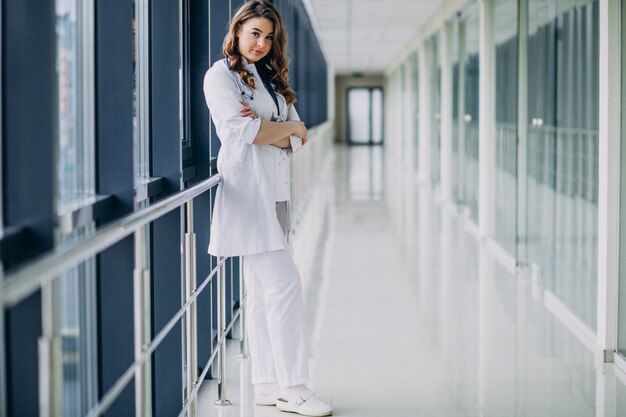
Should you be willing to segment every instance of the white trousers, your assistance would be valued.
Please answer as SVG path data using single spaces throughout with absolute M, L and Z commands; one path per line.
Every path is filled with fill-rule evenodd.
M 252 384 L 275 383 L 284 388 L 308 382 L 308 365 L 305 350 L 303 330 L 303 309 L 302 292 L 299 272 L 289 251 L 285 249 L 244 256 L 244 274 L 247 291 L 247 306 L 246 317 L 248 321 L 248 339 L 252 369 Z

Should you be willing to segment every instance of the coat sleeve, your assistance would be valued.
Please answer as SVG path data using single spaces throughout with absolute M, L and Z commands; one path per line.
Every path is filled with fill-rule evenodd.
M 242 106 L 242 99 L 241 90 L 237 89 L 236 81 L 230 72 L 227 68 L 222 69 L 218 67 L 214 66 L 205 75 L 203 88 L 206 102 L 209 109 L 219 137 L 223 141 L 234 139 L 249 144 L 253 143 L 261 126 L 261 118 L 253 119 L 249 117 L 242 117 L 240 113 Z
M 295 152 L 302 147 L 302 139 L 294 135 L 290 135 L 290 140 L 292 152 Z M 287 118 L 288 121 L 293 120 L 299 121 L 301 120 L 293 104 L 291 104 L 288 111 Z

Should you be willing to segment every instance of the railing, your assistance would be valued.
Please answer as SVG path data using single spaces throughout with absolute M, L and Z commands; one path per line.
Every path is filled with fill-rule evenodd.
M 333 140 L 333 122 L 328 121 L 324 123 L 313 127 L 308 130 L 309 141 L 305 148 L 293 154 L 292 160 L 291 190 L 292 214 L 292 233 L 296 232 L 300 218 L 306 211 L 312 191 L 319 178 L 319 173 L 324 162 Z
M 200 387 L 216 358 L 219 360 L 217 371 L 218 405 L 228 405 L 224 381 L 225 340 L 237 320 L 241 320 L 240 357 L 247 357 L 245 308 L 246 304 L 243 269 L 240 267 L 239 307 L 228 324 L 226 311 L 225 258 L 218 258 L 216 266 L 198 286 L 196 280 L 196 240 L 193 225 L 193 199 L 217 186 L 223 178 L 218 174 L 200 183 L 128 215 L 71 244 L 61 246 L 5 276 L 0 273 L 0 361 L 3 355 L 3 313 L 37 291 L 42 292 L 42 336 L 39 343 L 39 396 L 40 416 L 61 415 L 63 389 L 61 344 L 58 326 L 52 318 L 58 303 L 58 284 L 64 273 L 99 254 L 130 235 L 134 236 L 135 267 L 134 272 L 134 361 L 88 411 L 87 416 L 98 416 L 106 412 L 134 378 L 136 416 L 152 416 L 150 357 L 179 321 L 184 320 L 183 332 L 185 339 L 185 390 L 180 416 L 195 416 L 197 412 L 197 398 Z M 183 304 L 153 339 L 150 333 L 151 307 L 149 265 L 145 265 L 146 226 L 170 212 L 183 206 L 185 219 Z M 309 129 L 310 142 L 304 150 L 296 153 L 292 159 L 292 191 L 293 212 L 303 214 L 332 140 L 332 121 Z M 216 342 L 208 360 L 198 376 L 197 355 L 197 325 L 196 300 L 217 275 L 218 327 Z M 0 391 L 3 391 L 2 370 L 0 368 Z
M 563 194 L 580 196 L 597 205 L 598 175 L 598 129 L 571 128 L 545 125 L 542 119 L 533 119 L 532 124 L 528 126 L 528 175 L 540 183 L 548 184 Z
M 42 291 L 43 316 L 52 316 L 54 284 L 63 273 L 96 255 L 130 235 L 134 233 L 135 245 L 134 327 L 135 335 L 135 360 L 115 383 L 89 411 L 88 416 L 102 415 L 114 402 L 131 380 L 135 379 L 136 416 L 151 416 L 150 403 L 151 381 L 146 367 L 151 355 L 180 320 L 184 317 L 185 322 L 187 385 L 183 406 L 179 415 L 196 416 L 198 390 L 215 359 L 219 358 L 218 377 L 218 405 L 229 404 L 224 387 L 225 367 L 225 339 L 235 322 L 241 317 L 242 336 L 241 343 L 242 355 L 246 357 L 244 314 L 245 304 L 243 277 L 241 273 L 240 298 L 239 308 L 230 323 L 226 323 L 225 283 L 224 266 L 226 258 L 220 257 L 216 266 L 200 285 L 196 287 L 196 273 L 195 234 L 193 230 L 193 199 L 219 184 L 223 178 L 218 174 L 194 186 L 173 195 L 102 228 L 90 236 L 72 245 L 57 249 L 8 275 L 0 283 L 0 312 L 10 308 L 38 290 Z M 143 263 L 143 251 L 146 243 L 143 228 L 151 222 L 184 205 L 185 206 L 186 224 L 184 252 L 185 256 L 185 285 L 184 304 L 152 340 L 146 331 L 150 326 L 150 299 L 144 284 L 150 280 Z M 60 368 L 58 362 L 60 346 L 52 328 L 50 332 L 45 323 L 40 346 L 40 415 L 58 415 L 62 387 L 58 386 Z M 217 343 L 204 367 L 201 375 L 197 375 L 197 358 L 196 299 L 217 274 L 218 324 Z

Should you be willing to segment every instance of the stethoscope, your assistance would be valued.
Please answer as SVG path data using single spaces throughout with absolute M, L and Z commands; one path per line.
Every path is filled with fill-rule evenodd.
M 231 71 L 226 59 L 226 57 L 223 62 L 228 67 L 232 77 L 235 81 L 238 88 L 241 94 L 241 96 L 249 100 L 254 100 L 254 94 L 251 88 L 246 84 L 244 82 L 241 78 Z M 273 113 L 271 120 L 277 122 L 283 122 L 287 120 L 284 117 L 280 115 L 277 116 Z M 246 88 L 248 92 L 245 91 Z
M 229 71 L 239 90 L 242 96 L 243 97 L 247 99 L 252 100 L 254 99 L 254 95 L 253 92 L 250 87 L 246 84 L 244 82 L 241 78 L 231 71 L 226 58 L 224 58 L 223 61 L 226 66 L 229 70 Z M 248 92 L 247 94 L 242 87 L 247 88 Z
M 240 77 L 236 77 L 239 78 L 239 84 L 238 82 L 240 92 L 241 92 L 242 97 L 247 98 L 245 99 L 253 100 L 254 96 L 253 92 L 250 87 L 246 84 L 244 82 Z M 241 88 L 243 87 L 248 89 L 248 93 L 247 93 Z

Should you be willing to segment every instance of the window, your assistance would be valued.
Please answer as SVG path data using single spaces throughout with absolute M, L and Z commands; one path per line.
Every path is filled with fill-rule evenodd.
M 381 87 L 373 88 L 352 88 L 348 90 L 348 136 L 350 144 L 382 144 L 383 140 L 383 93 Z
M 57 213 L 63 213 L 79 199 L 94 195 L 94 89 L 93 66 L 94 62 L 93 51 L 93 7 L 90 1 L 83 2 L 76 0 L 56 0 L 56 18 L 57 48 L 56 65 L 58 78 L 58 133 L 57 137 L 58 155 Z
M 133 0 L 133 67 L 134 71 L 133 82 L 133 127 L 135 187 L 146 182 L 150 175 L 149 155 L 150 150 L 149 107 L 149 2 L 145 0 Z
M 75 215 L 91 205 L 95 198 L 94 61 L 94 5 L 92 0 L 56 0 L 56 61 L 58 97 L 57 110 L 57 176 L 55 205 L 59 223 L 56 233 L 56 245 L 61 246 L 82 238 L 95 230 L 93 219 Z M 97 400 L 96 374 L 95 277 L 95 262 L 90 260 L 64 274 L 61 278 L 43 290 L 52 301 L 50 309 L 44 308 L 44 315 L 51 313 L 46 319 L 48 335 L 56 339 L 60 345 L 63 397 L 61 401 L 63 416 L 83 416 Z

